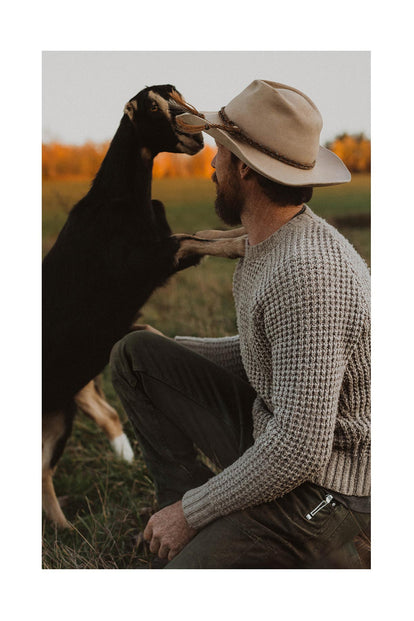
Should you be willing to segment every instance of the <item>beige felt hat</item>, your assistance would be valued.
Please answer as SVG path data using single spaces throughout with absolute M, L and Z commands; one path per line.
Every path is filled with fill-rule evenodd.
M 191 106 L 186 106 L 190 112 L 177 116 L 176 120 L 185 131 L 204 131 L 232 152 L 255 171 L 270 179 L 286 185 L 299 186 L 326 186 L 350 182 L 351 175 L 344 163 L 331 151 L 319 145 L 322 120 L 319 110 L 307 96 L 295 88 L 266 80 L 255 80 L 245 89 L 218 112 L 199 112 Z

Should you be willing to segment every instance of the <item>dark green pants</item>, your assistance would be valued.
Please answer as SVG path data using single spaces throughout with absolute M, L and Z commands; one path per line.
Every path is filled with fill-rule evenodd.
M 220 469 L 230 466 L 253 442 L 251 412 L 256 393 L 247 382 L 171 340 L 144 331 L 129 334 L 115 345 L 111 357 L 113 382 L 136 433 L 147 465 L 153 479 L 160 508 L 180 500 L 185 492 L 204 483 L 214 474 L 200 459 L 196 446 Z M 358 533 L 369 531 L 369 515 L 352 512 L 339 503 L 331 503 L 317 513 L 311 521 L 304 517 L 325 498 L 325 490 L 306 482 L 280 499 L 222 517 L 203 528 L 169 564 L 166 568 L 362 568 L 352 540 Z

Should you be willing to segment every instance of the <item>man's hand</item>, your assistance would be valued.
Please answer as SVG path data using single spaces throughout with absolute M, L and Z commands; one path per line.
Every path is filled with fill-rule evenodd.
M 197 533 L 197 531 L 189 526 L 185 518 L 182 507 L 182 502 L 179 501 L 160 510 L 151 517 L 144 531 L 144 539 L 150 542 L 150 551 L 163 559 L 172 560 Z
M 137 324 L 132 324 L 132 325 L 129 330 L 130 332 L 137 331 L 148 331 L 163 337 L 168 338 L 163 333 L 152 326 L 148 324 L 141 324 L 135 323 Z

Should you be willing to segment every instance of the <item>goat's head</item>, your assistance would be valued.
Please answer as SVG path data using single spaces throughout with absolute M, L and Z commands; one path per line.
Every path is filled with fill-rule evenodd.
M 193 134 L 188 134 L 182 131 L 176 123 L 175 116 L 187 111 L 179 103 L 182 98 L 180 93 L 171 84 L 148 87 L 142 90 L 127 103 L 124 110 L 135 128 L 143 146 L 149 149 L 153 156 L 162 151 L 188 154 L 192 155 L 200 151 L 203 146 L 203 138 L 201 133 Z

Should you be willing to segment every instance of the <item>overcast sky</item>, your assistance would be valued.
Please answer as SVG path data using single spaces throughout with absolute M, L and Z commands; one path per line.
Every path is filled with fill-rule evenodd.
M 72 144 L 81 144 L 88 140 L 99 142 L 112 138 L 119 123 L 125 102 L 147 85 L 173 83 L 187 100 L 200 110 L 218 110 L 256 78 L 272 80 L 293 86 L 303 91 L 312 98 L 322 113 L 324 124 L 321 136 L 322 144 L 343 132 L 354 133 L 363 132 L 370 137 L 370 53 L 354 51 L 336 52 L 214 52 L 190 51 L 152 52 L 64 52 L 44 51 L 43 59 L 43 142 L 57 141 Z

